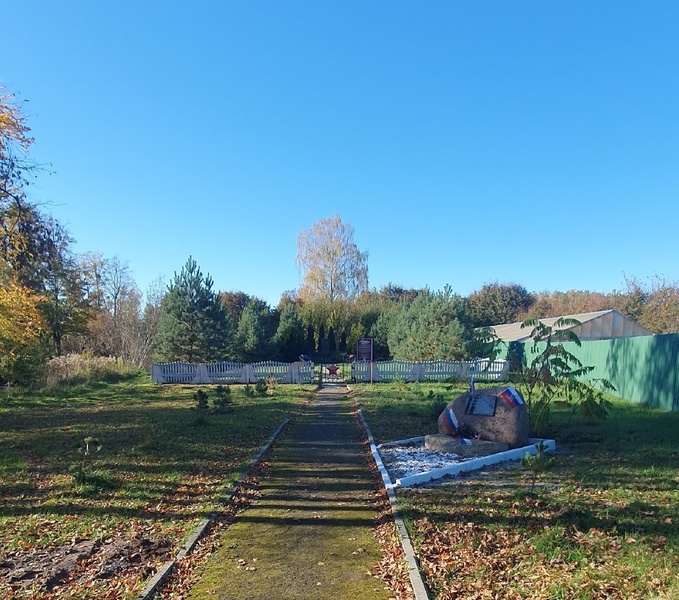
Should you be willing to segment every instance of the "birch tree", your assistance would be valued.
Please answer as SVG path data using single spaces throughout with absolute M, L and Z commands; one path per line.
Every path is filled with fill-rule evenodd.
M 301 277 L 300 298 L 305 301 L 323 301 L 332 304 L 344 300 L 353 300 L 362 292 L 368 289 L 368 253 L 360 251 L 354 240 L 354 229 L 350 224 L 342 222 L 338 214 L 333 217 L 319 220 L 308 230 L 303 230 L 298 236 L 296 261 Z

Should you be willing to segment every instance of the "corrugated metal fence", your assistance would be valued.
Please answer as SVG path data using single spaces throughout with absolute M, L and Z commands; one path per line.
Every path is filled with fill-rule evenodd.
M 629 400 L 672 411 L 679 411 L 679 334 L 664 334 L 607 340 L 582 342 L 580 348 L 573 342 L 563 343 L 564 347 L 581 361 L 583 365 L 596 367 L 589 377 L 608 379 L 617 389 L 616 395 Z M 510 353 L 515 352 L 530 360 L 532 343 L 510 343 Z

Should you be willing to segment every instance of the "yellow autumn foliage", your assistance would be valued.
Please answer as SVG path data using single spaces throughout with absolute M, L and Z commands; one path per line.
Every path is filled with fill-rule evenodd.
M 15 99 L 13 95 L 5 92 L 4 87 L 0 85 L 0 160 L 4 160 L 8 158 L 9 152 L 9 147 L 14 144 L 26 151 L 33 141 L 28 134 L 30 130 L 26 123 L 26 117 L 15 103 Z
M 36 294 L 20 284 L 13 278 L 0 279 L 0 354 L 6 356 L 14 354 L 15 350 L 28 344 L 37 338 L 46 325 L 39 310 L 39 304 L 42 300 L 41 296 Z

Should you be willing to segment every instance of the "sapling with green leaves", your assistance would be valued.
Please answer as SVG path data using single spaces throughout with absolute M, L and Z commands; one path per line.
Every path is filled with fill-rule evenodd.
M 477 358 L 487 359 L 488 363 L 486 369 L 494 362 L 504 348 L 506 352 L 506 343 L 499 338 L 492 327 L 482 327 L 472 331 L 471 336 L 467 344 L 467 354 L 472 357 Z
M 549 449 L 544 440 L 540 440 L 539 443 L 535 444 L 536 454 L 531 454 L 528 451 L 521 461 L 522 466 L 531 473 L 531 492 L 533 491 L 536 483 L 540 475 L 553 467 L 556 459 L 552 456 L 546 456 L 545 452 Z
M 617 389 L 606 379 L 598 378 L 588 382 L 578 382 L 579 386 L 579 396 L 578 401 L 572 404 L 572 412 L 568 422 L 570 423 L 575 412 L 579 410 L 582 417 L 589 419 L 602 419 L 608 417 L 613 406 L 611 402 L 607 400 L 604 394 L 606 392 L 613 393 Z
M 544 437 L 549 427 L 550 412 L 553 402 L 558 399 L 564 399 L 570 405 L 580 409 L 583 416 L 594 416 L 602 418 L 607 416 L 610 405 L 603 397 L 601 390 L 612 391 L 616 390 L 611 383 L 603 379 L 595 380 L 599 387 L 581 380 L 594 370 L 594 366 L 586 366 L 572 353 L 561 342 L 572 342 L 581 347 L 580 338 L 570 329 L 581 324 L 578 320 L 565 317 L 556 320 L 553 326 L 549 326 L 538 320 L 529 320 L 522 323 L 522 327 L 532 327 L 530 336 L 533 341 L 529 351 L 536 356 L 525 366 L 522 361 L 514 375 L 521 384 L 521 390 L 525 399 L 528 412 L 530 432 L 534 437 Z
M 94 453 L 98 453 L 102 449 L 102 445 L 99 440 L 89 435 L 79 444 L 77 448 L 80 458 L 77 462 L 71 466 L 70 470 L 76 483 L 83 484 L 87 484 L 92 475 L 91 462 L 91 457 Z

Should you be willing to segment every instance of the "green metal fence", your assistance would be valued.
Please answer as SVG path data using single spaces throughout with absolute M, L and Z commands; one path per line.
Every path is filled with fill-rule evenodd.
M 580 347 L 571 342 L 563 343 L 564 347 L 575 356 L 585 365 L 596 367 L 590 377 L 608 379 L 617 389 L 616 395 L 622 398 L 656 407 L 679 412 L 679 334 L 666 334 L 607 340 L 582 342 Z M 530 360 L 532 343 L 510 343 L 509 352 Z

